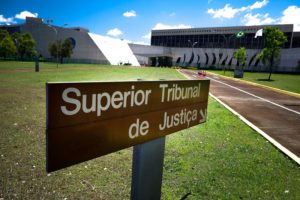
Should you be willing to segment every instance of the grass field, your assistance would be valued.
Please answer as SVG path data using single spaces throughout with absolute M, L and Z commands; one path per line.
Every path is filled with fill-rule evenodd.
M 269 81 L 265 80 L 268 78 L 269 74 L 270 73 L 247 72 L 244 72 L 244 77 L 241 79 L 248 81 L 268 86 L 292 92 L 300 94 L 300 75 L 284 74 L 277 74 L 273 73 L 271 77 L 271 81 Z M 230 77 L 233 77 L 233 71 L 226 71 L 224 75 L 224 71 L 211 70 L 210 72 Z
M 41 63 L 41 72 L 37 73 L 33 72 L 34 63 L 0 62 L 0 170 L 0 198 L 7 199 L 129 199 L 130 195 L 132 147 L 124 150 L 49 174 L 45 170 L 45 81 L 91 81 L 114 80 L 135 80 L 139 78 L 148 80 L 169 79 L 185 79 L 176 70 L 165 68 L 148 68 L 118 67 L 95 65 L 61 65 L 57 69 L 55 64 Z M 299 166 L 285 156 L 258 134 L 247 126 L 219 104 L 210 98 L 207 123 L 175 133 L 167 137 L 164 166 L 162 193 L 162 199 L 179 199 L 188 194 L 188 199 L 300 199 L 300 171 Z

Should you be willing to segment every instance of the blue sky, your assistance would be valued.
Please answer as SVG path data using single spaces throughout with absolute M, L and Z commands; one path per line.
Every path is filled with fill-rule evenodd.
M 43 20 L 52 19 L 54 25 L 62 26 L 68 23 L 67 27 L 81 26 L 89 29 L 90 32 L 126 40 L 136 43 L 150 43 L 150 33 L 152 29 L 180 28 L 201 27 L 211 27 L 265 24 L 286 23 L 293 23 L 295 30 L 300 31 L 300 0 L 250 0 L 246 1 L 238 0 L 180 0 L 176 1 L 172 0 L 103 0 L 88 0 L 84 1 L 74 0 L 70 1 L 56 0 L 1 0 L 0 11 L 0 24 L 7 24 L 24 23 L 24 16 L 35 16 L 45 19 Z

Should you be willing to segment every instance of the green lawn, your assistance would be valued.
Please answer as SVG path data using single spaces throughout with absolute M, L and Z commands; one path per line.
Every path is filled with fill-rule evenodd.
M 241 80 L 244 80 L 264 85 L 288 91 L 300 94 L 300 75 L 294 74 L 296 75 L 288 74 L 277 74 L 273 73 L 271 77 L 272 81 L 269 81 L 265 80 L 268 78 L 269 74 L 270 73 L 247 72 L 244 72 L 244 78 Z M 224 71 L 211 70 L 210 72 L 230 77 L 233 77 L 233 71 L 226 71 L 224 75 Z
M 37 73 L 33 72 L 34 63 L 0 62 L 0 170 L 0 198 L 7 199 L 129 199 L 130 195 L 132 148 L 123 150 L 49 174 L 45 170 L 45 81 L 90 81 L 113 80 L 135 80 L 139 78 L 148 80 L 169 79 L 185 79 L 176 70 L 165 68 L 151 68 L 117 67 L 97 65 L 60 65 L 58 70 L 55 64 L 41 64 L 41 72 Z M 185 195 L 190 193 L 187 199 L 300 199 L 300 171 L 299 166 L 285 156 L 264 139 L 215 101 L 210 98 L 208 113 L 208 122 L 173 134 L 167 137 L 162 190 L 162 199 L 179 199 Z

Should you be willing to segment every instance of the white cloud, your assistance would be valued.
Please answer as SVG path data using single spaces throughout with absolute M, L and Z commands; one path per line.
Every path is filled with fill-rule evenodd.
M 26 19 L 26 17 L 38 17 L 38 13 L 32 13 L 28 11 L 24 11 L 20 12 L 20 13 L 15 15 L 15 18 L 20 19 Z
M 255 25 L 274 24 L 293 24 L 294 26 L 294 31 L 300 31 L 300 7 L 294 6 L 289 6 L 282 12 L 282 16 L 276 19 L 277 18 L 274 18 L 270 17 L 268 13 L 266 14 L 257 14 L 253 15 L 250 13 L 246 14 L 242 19 L 242 22 L 246 25 Z
M 226 4 L 224 8 L 218 9 L 215 10 L 211 8 L 209 9 L 208 9 L 207 13 L 212 15 L 214 19 L 215 18 L 223 18 L 230 19 L 234 17 L 239 11 L 239 9 L 235 9 L 230 6 L 230 4 Z
M 207 11 L 208 14 L 212 15 L 213 18 L 227 19 L 231 19 L 235 17 L 235 15 L 236 15 L 243 12 L 261 8 L 265 6 L 269 3 L 269 0 L 263 0 L 261 1 L 257 1 L 251 5 L 245 6 L 247 7 L 233 8 L 230 4 L 226 4 L 223 8 L 217 9 L 209 8 Z
M 151 39 L 151 32 L 149 32 L 149 33 L 143 36 L 142 37 L 142 38 L 147 39 Z
M 300 7 L 294 6 L 290 6 L 283 11 L 283 16 L 280 18 L 278 23 L 283 24 L 294 24 L 294 31 L 300 31 Z
M 192 26 L 183 24 L 173 25 L 168 25 L 160 23 L 157 23 L 153 28 L 153 30 L 157 30 L 168 29 L 179 29 L 192 28 Z
M 124 13 L 123 14 L 124 17 L 136 17 L 136 12 L 133 10 L 129 11 L 127 11 Z
M 173 29 L 183 29 L 192 28 L 192 26 L 191 25 L 181 24 L 173 25 L 169 25 L 161 23 L 157 23 L 152 29 L 152 30 L 156 30 Z M 151 34 L 151 32 L 150 32 L 145 35 L 141 37 L 146 40 L 144 41 L 146 42 L 135 42 L 133 43 L 138 44 L 148 45 L 150 44 Z
M 246 14 L 242 20 L 242 22 L 244 22 L 246 26 L 256 25 L 260 25 L 276 23 L 276 19 L 271 18 L 268 13 L 263 15 L 264 14 L 258 14 L 252 15 L 251 13 L 247 13 L 249 14 Z
M 9 24 L 14 22 L 14 18 L 13 17 L 7 18 L 6 18 L 2 15 L 0 15 L 0 23 L 4 23 Z
M 115 28 L 110 30 L 107 32 L 107 36 L 108 35 L 112 36 L 117 37 L 123 34 L 122 31 L 117 28 Z
M 260 2 L 258 1 L 256 2 L 250 6 L 249 7 L 250 10 L 257 9 L 261 8 L 267 5 L 269 2 L 268 0 L 264 0 Z

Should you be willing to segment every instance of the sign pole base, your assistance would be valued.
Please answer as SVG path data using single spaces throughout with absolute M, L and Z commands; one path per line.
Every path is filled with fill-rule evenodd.
M 159 200 L 161 196 L 162 175 L 163 171 L 164 152 L 165 144 L 165 136 L 157 139 L 141 144 L 134 146 L 133 151 L 132 179 L 131 190 L 131 200 Z

